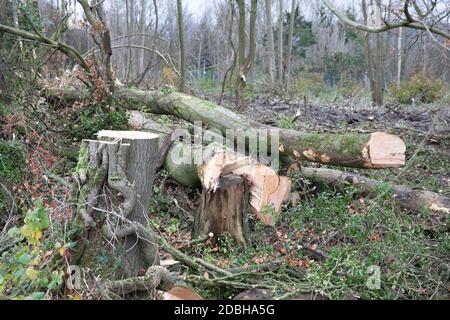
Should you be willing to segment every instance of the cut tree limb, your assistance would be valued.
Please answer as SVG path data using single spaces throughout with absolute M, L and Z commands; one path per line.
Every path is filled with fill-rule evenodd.
M 391 192 L 396 202 L 404 209 L 415 211 L 426 209 L 446 214 L 450 214 L 450 198 L 444 196 L 430 191 L 415 189 L 411 189 L 404 186 L 394 185 L 388 185 L 392 190 Z M 382 184 L 379 181 L 373 180 L 356 174 L 344 172 L 338 170 L 334 170 L 321 168 L 301 168 L 300 171 L 302 175 L 309 179 L 325 181 L 328 184 L 339 189 L 344 189 L 350 184 L 368 194 L 373 194 L 377 192 Z

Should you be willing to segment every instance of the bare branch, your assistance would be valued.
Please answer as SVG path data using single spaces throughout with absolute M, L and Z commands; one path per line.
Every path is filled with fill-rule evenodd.
M 403 20 L 392 24 L 385 23 L 384 25 L 376 27 L 364 25 L 355 21 L 351 19 L 342 12 L 338 10 L 330 0 L 323 0 L 326 7 L 344 23 L 357 29 L 363 31 L 371 33 L 379 33 L 398 28 L 404 27 L 421 30 L 427 30 L 427 28 L 420 22 L 416 20 L 405 10 L 405 15 L 407 15 L 407 20 Z M 428 28 L 431 33 L 441 36 L 447 39 L 450 39 L 450 33 L 446 32 L 443 30 L 430 26 Z M 409 3 L 409 1 L 406 2 Z

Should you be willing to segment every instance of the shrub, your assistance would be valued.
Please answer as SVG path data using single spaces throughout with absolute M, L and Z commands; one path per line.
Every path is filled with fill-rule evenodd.
M 340 81 L 338 89 L 338 94 L 343 97 L 347 98 L 351 98 L 356 96 L 356 95 L 361 92 L 365 90 L 364 89 L 363 85 L 352 79 L 347 75 L 343 74 Z
M 277 125 L 279 128 L 290 129 L 296 129 L 296 125 L 292 118 L 285 115 L 282 115 L 279 119 Z
M 120 108 L 114 111 L 110 111 L 103 107 L 99 106 L 100 107 L 89 107 L 83 110 L 81 115 L 78 115 L 81 123 L 74 123 L 72 126 L 72 136 L 78 141 L 85 139 L 94 138 L 96 133 L 102 130 L 126 130 L 129 128 L 127 112 Z
M 16 141 L 8 142 L 0 142 L 0 183 L 4 184 L 0 188 L 0 228 L 3 224 L 4 220 L 9 212 L 12 205 L 10 197 L 4 188 L 10 188 L 21 183 L 26 178 L 27 172 L 25 168 L 27 168 L 24 148 L 22 144 Z
M 293 82 L 293 89 L 297 94 L 318 97 L 321 92 L 325 90 L 325 84 L 322 77 L 319 73 L 305 73 L 301 78 L 297 79 Z
M 392 85 L 390 89 L 391 93 L 396 101 L 402 104 L 410 104 L 414 102 L 414 101 L 424 103 L 431 103 L 436 101 L 444 96 L 446 87 L 443 81 L 430 78 L 423 71 L 419 70 L 413 73 L 410 80 L 401 82 L 399 89 L 396 85 Z
M 64 273 L 62 270 L 62 259 L 66 249 L 59 243 L 53 244 L 53 242 L 45 239 L 43 235 L 50 225 L 49 218 L 43 205 L 42 199 L 39 199 L 35 209 L 28 211 L 25 217 L 23 227 L 13 227 L 8 231 L 7 238 L 11 245 L 10 249 L 2 253 L 0 260 L 0 298 L 7 296 L 14 299 L 24 299 L 39 300 L 44 298 L 46 294 L 57 291 L 63 285 L 64 279 Z

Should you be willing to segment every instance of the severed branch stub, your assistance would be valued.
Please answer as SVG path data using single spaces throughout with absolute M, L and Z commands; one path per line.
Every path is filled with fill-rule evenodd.
M 108 250 L 112 256 L 117 256 L 120 268 L 116 277 L 132 277 L 143 274 L 150 266 L 159 264 L 158 245 L 150 237 L 142 237 L 131 225 L 138 223 L 142 225 L 147 225 L 147 210 L 152 192 L 155 175 L 154 168 L 158 150 L 159 136 L 151 133 L 127 131 L 103 131 L 98 134 L 99 141 L 84 140 L 81 146 L 77 171 L 78 191 L 76 195 L 76 211 L 75 224 L 82 229 L 84 233 L 77 243 L 74 258 L 80 265 L 91 263 L 93 257 L 97 256 L 100 250 Z M 111 265 L 104 265 L 105 270 L 112 269 Z

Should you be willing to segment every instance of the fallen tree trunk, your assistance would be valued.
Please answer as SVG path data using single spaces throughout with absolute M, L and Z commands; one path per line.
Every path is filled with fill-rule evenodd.
M 399 137 L 379 132 L 371 134 L 351 133 L 341 134 L 309 133 L 288 129 L 280 129 L 261 124 L 214 103 L 181 93 L 156 91 L 145 91 L 133 88 L 121 87 L 116 89 L 114 96 L 119 103 L 130 110 L 143 110 L 151 113 L 172 115 L 192 123 L 201 122 L 202 127 L 216 130 L 225 136 L 233 130 L 232 136 L 246 137 L 247 142 L 256 139 L 258 152 L 263 154 L 266 150 L 279 152 L 281 156 L 287 156 L 295 159 L 350 167 L 376 168 L 399 167 L 404 165 L 406 146 Z M 46 89 L 43 94 L 49 99 L 59 101 L 63 100 L 67 103 L 88 99 L 89 95 L 86 90 L 67 88 L 63 90 Z M 265 135 L 259 135 L 261 131 L 265 131 Z
M 447 214 L 450 214 L 450 198 L 441 195 L 436 193 L 424 190 L 412 189 L 402 186 L 392 184 L 388 186 L 393 197 L 400 207 L 407 210 L 418 211 L 426 209 Z M 324 181 L 329 185 L 339 189 L 346 189 L 350 184 L 368 194 L 375 194 L 381 186 L 381 182 L 364 177 L 356 174 L 335 170 L 320 168 L 301 168 L 300 171 L 303 176 L 309 179 L 318 181 Z

